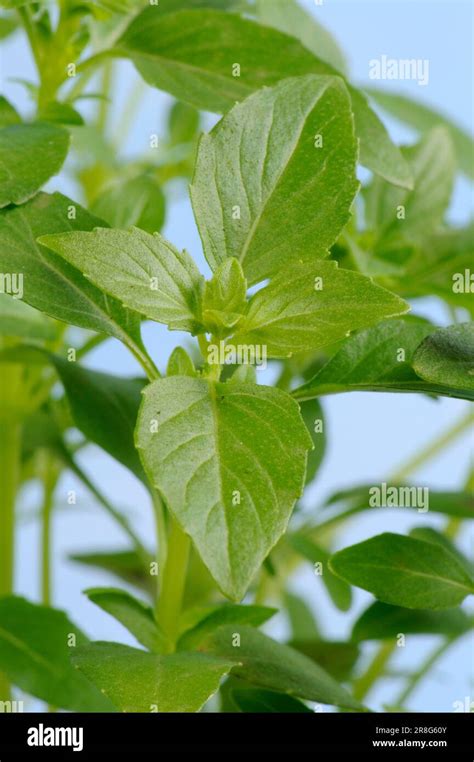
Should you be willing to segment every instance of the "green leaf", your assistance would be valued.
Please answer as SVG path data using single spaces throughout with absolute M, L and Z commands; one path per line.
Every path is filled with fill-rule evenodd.
M 200 118 L 199 111 L 185 103 L 177 100 L 172 106 L 169 112 L 168 119 L 168 124 L 169 142 L 170 146 L 175 146 L 190 142 L 195 138 L 198 132 L 200 124 Z
M 171 354 L 168 362 L 166 376 L 188 376 L 195 377 L 197 374 L 192 360 L 183 347 L 177 346 Z
M 246 316 L 239 324 L 237 333 L 232 340 L 235 345 L 258 345 L 266 348 L 267 357 L 289 357 L 300 352 L 313 351 L 343 338 L 351 331 L 370 325 L 390 316 L 406 312 L 409 306 L 400 298 L 376 284 L 369 278 L 353 271 L 339 268 L 336 262 L 320 260 L 313 263 L 299 263 L 281 269 L 271 282 L 252 297 Z
M 20 337 L 25 337 L 32 340 L 55 340 L 57 333 L 54 323 L 41 313 L 24 303 L 13 297 L 0 292 L 0 335 Z
M 226 257 L 237 257 L 251 285 L 279 271 L 281 266 L 302 257 L 309 259 L 325 257 L 349 218 L 350 208 L 358 188 L 355 172 L 357 157 L 357 143 L 354 132 L 350 101 L 345 85 L 339 78 L 310 76 L 283 80 L 274 87 L 259 91 L 231 109 L 211 132 L 201 137 L 191 191 L 191 197 L 207 260 L 213 269 Z
M 63 709 L 81 712 L 113 711 L 113 705 L 82 676 L 73 669 L 70 663 L 70 653 L 75 652 L 74 641 L 76 646 L 80 647 L 88 642 L 86 636 L 70 621 L 64 612 L 43 606 L 35 605 L 20 597 L 10 596 L 0 598 L 0 670 L 7 676 L 8 680 L 27 693 Z
M 181 653 L 162 656 L 145 652 L 116 643 L 98 642 L 76 650 L 72 661 L 85 675 L 122 712 L 197 712 L 218 689 L 222 678 L 230 671 L 234 662 L 196 653 Z
M 410 634 L 428 634 L 452 636 L 458 636 L 472 628 L 469 618 L 463 610 L 459 608 L 440 611 L 421 610 L 412 610 L 397 606 L 393 606 L 377 601 L 367 608 L 355 623 L 352 632 L 352 639 L 357 642 L 367 640 L 395 639 L 399 633 Z
M 118 377 L 108 374 L 87 369 L 75 362 L 69 362 L 55 355 L 51 355 L 51 359 L 58 373 L 66 391 L 72 416 L 76 426 L 88 439 L 101 447 L 113 457 L 129 469 L 142 481 L 147 481 L 137 452 L 134 445 L 134 431 L 141 399 L 141 393 L 147 382 L 143 379 Z
M 367 91 L 383 109 L 420 132 L 426 132 L 438 125 L 442 124 L 448 129 L 454 145 L 459 167 L 467 176 L 474 179 L 474 167 L 473 160 L 474 142 L 469 134 L 441 113 L 417 101 L 400 94 L 385 92 L 376 89 L 366 88 Z
M 435 384 L 445 384 L 465 391 L 467 397 L 474 398 L 474 323 L 464 323 L 437 330 L 425 339 L 419 346 L 415 352 L 413 360 L 413 368 L 419 376 L 426 381 Z
M 401 484 L 393 485 L 387 485 L 385 496 L 380 485 L 369 484 L 350 487 L 332 494 L 327 501 L 328 507 L 341 502 L 347 509 L 347 513 L 353 514 L 379 507 L 378 502 L 381 495 L 382 507 L 392 507 L 399 510 L 406 506 L 411 510 L 417 505 L 416 495 L 419 487 Z M 474 498 L 468 491 L 436 491 L 429 489 L 429 511 L 443 514 L 464 519 L 474 519 Z M 377 506 L 373 506 L 374 487 L 377 491 Z M 395 493 L 390 492 L 391 488 L 396 489 Z
M 114 54 L 131 58 L 145 81 L 200 109 L 223 113 L 248 95 L 266 85 L 273 86 L 281 79 L 308 74 L 337 75 L 337 71 L 313 54 L 294 38 L 239 16 L 209 9 L 185 10 L 175 13 L 161 14 L 159 8 L 151 7 L 136 16 L 117 43 Z M 389 181 L 407 187 L 412 187 L 410 171 L 398 148 L 392 143 L 382 123 L 369 106 L 364 95 L 351 86 L 350 90 L 357 134 L 361 144 L 361 162 L 374 172 L 379 173 Z M 240 65 L 240 76 L 235 76 L 235 61 Z
M 185 631 L 181 636 L 178 642 L 178 650 L 196 650 L 206 637 L 219 627 L 225 625 L 249 625 L 257 627 L 264 623 L 275 614 L 278 610 L 268 607 L 260 606 L 224 604 L 215 608 L 206 614 L 191 628 Z
M 328 593 L 336 607 L 343 611 L 349 610 L 352 602 L 352 592 L 350 586 L 332 574 L 329 565 L 329 553 L 317 544 L 311 539 L 302 534 L 293 534 L 288 536 L 288 540 L 293 549 L 312 564 L 321 564 L 322 572 L 320 577 L 326 588 Z
M 0 128 L 16 124 L 21 123 L 21 118 L 16 110 L 4 96 L 0 96 Z
M 414 180 L 414 188 L 410 191 L 397 188 L 376 177 L 365 193 L 368 219 L 376 229 L 375 253 L 381 256 L 385 256 L 398 249 L 405 247 L 407 243 L 419 243 L 439 227 L 451 197 L 455 174 L 455 162 L 454 151 L 449 133 L 444 127 L 437 127 L 432 130 L 416 145 L 402 150 L 412 169 Z M 403 218 L 398 212 L 403 206 Z
M 293 396 L 299 400 L 307 400 L 324 395 L 356 391 L 389 392 L 423 392 L 451 397 L 472 398 L 472 393 L 466 387 L 467 383 L 464 376 L 463 383 L 464 388 L 459 388 L 451 382 L 459 379 L 456 374 L 451 376 L 439 374 L 434 378 L 426 380 L 415 372 L 414 359 L 417 355 L 418 347 L 423 347 L 425 338 L 440 333 L 427 321 L 408 317 L 395 320 L 385 321 L 349 337 L 338 351 L 317 373 L 313 378 L 292 392 Z M 444 342 L 440 342 L 439 352 L 448 352 Z M 446 359 L 450 366 L 455 367 L 456 361 Z
M 126 310 L 116 301 L 107 297 L 60 257 L 36 243 L 37 236 L 77 229 L 90 230 L 100 223 L 98 219 L 90 215 L 80 206 L 61 194 L 50 195 L 41 193 L 21 207 L 4 209 L 0 213 L 0 271 L 6 273 L 24 273 L 24 301 L 53 317 L 68 323 L 110 335 L 129 343 L 140 344 L 140 323 L 138 315 Z
M 285 592 L 284 595 L 285 610 L 290 622 L 292 636 L 294 640 L 311 640 L 319 636 L 319 630 L 318 625 L 312 611 L 305 600 L 301 597 L 289 592 Z
M 290 696 L 272 691 L 268 691 L 255 689 L 232 689 L 229 697 L 241 712 L 252 713 L 312 713 L 312 710 L 300 701 Z
M 150 234 L 161 230 L 165 220 L 165 200 L 163 192 L 158 182 L 150 176 L 144 174 L 129 180 L 120 182 L 105 189 L 94 200 L 91 207 L 92 212 L 106 221 L 111 227 L 125 230 L 133 226 L 140 228 Z
M 84 591 L 90 600 L 120 622 L 123 626 L 131 632 L 140 644 L 151 651 L 158 652 L 162 651 L 166 640 L 155 619 L 153 609 L 123 590 L 111 588 L 94 588 Z
M 106 571 L 118 578 L 143 590 L 149 594 L 155 591 L 156 585 L 154 579 L 150 575 L 148 569 L 145 569 L 143 562 L 136 550 L 112 550 L 93 552 L 70 554 L 69 559 L 88 567 L 91 567 Z
M 152 484 L 162 495 L 170 510 L 193 540 L 201 557 L 221 589 L 227 596 L 237 600 L 242 598 L 258 568 L 285 530 L 293 506 L 303 487 L 306 453 L 312 443 L 295 404 L 282 390 L 252 384 L 217 383 L 204 379 L 175 376 L 158 380 L 146 388 L 137 426 L 136 441 L 144 466 Z
M 432 542 L 441 546 L 454 556 L 457 560 L 464 568 L 467 574 L 472 577 L 474 576 L 474 565 L 472 561 L 465 557 L 453 542 L 444 534 L 431 527 L 420 526 L 422 527 L 415 527 L 410 530 L 410 536 L 428 542 Z M 471 495 L 471 507 L 474 507 L 474 496 Z M 472 517 L 474 519 L 474 512 Z
M 19 204 L 23 203 L 33 196 L 52 176 L 58 173 L 66 157 L 69 144 L 69 135 L 67 131 L 55 125 L 40 122 L 29 124 L 10 123 L 0 128 L 0 208 L 12 203 Z
M 441 609 L 454 607 L 463 601 L 466 595 L 474 593 L 474 582 L 453 556 L 443 548 L 432 543 L 391 533 L 384 533 L 368 540 L 340 551 L 330 558 L 330 566 L 333 572 L 348 582 L 371 592 L 380 600 L 386 603 L 411 608 Z
M 200 648 L 217 656 L 240 662 L 232 671 L 234 675 L 250 682 L 272 690 L 297 696 L 303 699 L 357 710 L 362 708 L 358 702 L 328 674 L 312 660 L 288 646 L 278 643 L 255 629 L 247 626 L 236 627 L 232 625 L 222 627 L 212 633 Z M 240 636 L 240 645 L 238 645 L 236 635 Z
M 315 662 L 337 680 L 342 681 L 346 681 L 351 677 L 355 665 L 359 656 L 359 649 L 356 644 L 342 642 L 321 640 L 312 638 L 314 639 L 292 640 L 289 645 Z
M 43 236 L 39 242 L 50 248 L 79 270 L 99 288 L 121 301 L 124 306 L 134 310 L 153 320 L 167 324 L 172 329 L 190 331 L 194 333 L 199 330 L 198 310 L 203 279 L 193 261 L 185 251 L 180 252 L 157 233 L 151 235 L 137 228 L 127 231 L 97 228 L 92 232 L 76 232 Z
M 223 260 L 210 280 L 205 283 L 202 301 L 202 319 L 207 331 L 219 336 L 225 336 L 239 322 L 246 310 L 246 299 L 247 283 L 240 264 L 236 258 L 232 257 Z
M 323 460 L 326 449 L 326 443 L 325 422 L 322 408 L 318 400 L 314 399 L 300 403 L 300 410 L 313 442 L 313 448 L 308 455 L 306 474 L 306 483 L 309 484 L 315 477 Z
M 66 125 L 82 126 L 84 122 L 83 118 L 79 112 L 68 103 L 63 103 L 56 101 L 49 101 L 42 107 L 40 115 L 44 121 Z
M 339 46 L 331 34 L 318 22 L 313 14 L 309 13 L 295 0 L 257 0 L 257 19 L 263 24 L 295 37 L 300 40 L 305 47 L 338 71 L 345 72 L 347 65 L 343 54 Z
M 18 29 L 18 22 L 15 16 L 0 16 L 0 41 L 5 39 Z

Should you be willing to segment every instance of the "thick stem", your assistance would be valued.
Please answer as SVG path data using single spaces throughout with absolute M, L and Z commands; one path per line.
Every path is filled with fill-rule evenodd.
M 12 594 L 14 588 L 15 532 L 15 508 L 16 494 L 19 482 L 21 449 L 21 426 L 16 420 L 0 420 L 0 570 L 0 596 Z M 10 699 L 11 695 L 10 685 L 6 677 L 0 673 L 0 701 L 6 701 Z
M 182 530 L 175 520 L 171 518 L 166 561 L 163 577 L 163 583 L 157 606 L 157 620 L 170 642 L 170 650 L 174 650 L 179 626 L 179 619 L 185 585 L 190 547 L 190 539 Z

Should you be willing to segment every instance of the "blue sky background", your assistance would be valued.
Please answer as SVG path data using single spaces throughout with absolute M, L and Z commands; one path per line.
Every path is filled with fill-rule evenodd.
M 382 57 L 430 59 L 430 83 L 424 88 L 413 82 L 381 82 L 387 89 L 403 92 L 445 112 L 465 128 L 472 131 L 472 7 L 470 2 L 389 2 L 345 2 L 326 0 L 321 7 L 308 0 L 303 4 L 336 36 L 347 56 L 354 82 L 368 84 L 369 60 Z M 330 445 L 317 484 L 305 501 L 309 512 L 334 490 L 360 482 L 380 483 L 408 457 L 429 442 L 466 411 L 467 402 L 443 399 L 436 401 L 417 395 L 347 394 L 323 399 Z M 62 479 L 58 493 L 58 509 L 54 523 L 54 600 L 94 639 L 115 639 L 135 644 L 124 629 L 87 601 L 80 591 L 88 587 L 115 584 L 108 575 L 86 570 L 67 561 L 67 553 L 118 548 L 125 544 L 121 533 L 68 474 Z M 472 694 L 472 640 L 465 638 L 448 652 L 411 698 L 409 707 L 422 711 L 452 711 L 453 702 Z M 81 455 L 81 464 L 107 495 L 133 519 L 145 540 L 155 535 L 147 493 L 131 474 L 93 445 Z M 351 618 L 335 611 L 309 567 L 295 577 L 292 588 L 304 594 L 314 609 L 327 637 L 345 638 L 355 617 L 371 601 L 371 596 L 357 589 Z M 441 518 L 383 509 L 355 518 L 339 536 L 338 547 L 344 547 L 385 531 L 404 532 L 416 525 L 442 526 Z M 472 443 L 467 434 L 416 473 L 414 483 L 436 489 L 456 489 L 462 486 L 467 474 Z M 34 78 L 33 68 L 22 36 L 17 34 L 4 44 L 0 60 L 2 91 L 27 115 L 29 105 L 24 89 L 9 78 Z M 208 273 L 188 200 L 180 188 L 174 186 L 164 234 L 177 245 L 191 252 L 204 272 Z M 38 524 L 27 518 L 21 524 L 17 548 L 17 590 L 31 599 L 39 598 Z M 127 154 L 146 151 L 150 133 L 163 131 L 163 114 L 171 100 L 165 95 L 148 89 L 127 144 Z M 91 367 L 126 376 L 139 372 L 134 360 L 117 341 L 111 339 L 89 356 L 86 363 Z M 162 369 L 173 347 L 188 337 L 155 324 L 144 326 L 144 340 Z M 436 638 L 407 636 L 407 647 L 396 653 L 397 665 L 416 666 L 436 643 Z M 139 80 L 131 65 L 119 63 L 114 109 L 117 119 L 128 94 Z M 472 190 L 465 181 L 458 182 L 450 215 L 456 222 L 466 221 L 472 206 Z M 447 311 L 438 300 L 425 299 L 414 303 L 413 311 L 446 326 L 450 321 Z M 389 679 L 370 696 L 372 707 L 389 703 L 402 686 Z M 414 133 L 390 120 L 385 120 L 395 140 L 410 142 Z M 61 189 L 81 201 L 69 180 L 53 179 L 48 189 Z M 78 489 L 78 505 L 64 506 L 65 497 L 69 489 Z M 39 494 L 32 488 L 24 495 L 26 508 L 35 506 Z M 474 539 L 465 535 L 459 541 L 467 553 Z M 284 637 L 287 624 L 281 619 L 277 624 L 277 632 Z M 206 122 L 210 126 L 216 118 L 209 115 Z M 81 107 L 85 117 L 91 107 Z

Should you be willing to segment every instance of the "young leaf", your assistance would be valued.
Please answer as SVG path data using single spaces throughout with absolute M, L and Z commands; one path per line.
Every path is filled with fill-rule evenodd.
M 122 378 L 84 368 L 77 363 L 69 362 L 55 355 L 50 356 L 64 386 L 75 425 L 88 439 L 101 447 L 113 457 L 128 468 L 142 481 L 147 482 L 139 457 L 134 445 L 134 431 L 141 399 L 141 393 L 146 383 L 144 379 L 130 378 Z
M 218 689 L 222 678 L 227 674 L 235 663 L 235 659 L 227 660 L 197 653 L 182 653 L 167 655 L 150 654 L 118 643 L 98 642 L 76 650 L 72 658 L 74 665 L 122 712 L 197 712 Z
M 269 607 L 259 606 L 225 604 L 214 608 L 212 611 L 206 613 L 194 626 L 184 632 L 181 636 L 178 642 L 178 650 L 196 650 L 204 639 L 210 634 L 219 627 L 225 625 L 249 625 L 257 627 L 264 623 L 275 614 L 277 610 Z
M 151 235 L 137 228 L 127 231 L 98 228 L 91 232 L 77 232 L 43 236 L 39 241 L 50 248 L 79 270 L 98 287 L 119 300 L 126 306 L 153 320 L 167 324 L 172 329 L 198 332 L 199 326 L 198 310 L 203 279 L 193 261 L 185 251 L 180 252 L 157 233 Z
M 64 612 L 43 606 L 35 605 L 20 597 L 11 596 L 0 598 L 0 669 L 11 682 L 27 693 L 63 709 L 82 712 L 114 711 L 114 705 L 70 665 L 70 654 L 88 642 L 86 637 L 68 618 Z
M 107 188 L 94 200 L 91 206 L 91 211 L 99 217 L 105 220 L 111 227 L 126 230 L 133 225 L 151 234 L 160 231 L 165 221 L 165 198 L 161 187 L 153 177 L 144 174 L 129 180 Z
M 231 109 L 211 132 L 201 137 L 191 191 L 191 197 L 207 260 L 213 269 L 227 256 L 238 258 L 251 285 L 279 271 L 282 265 L 302 258 L 311 259 L 325 257 L 350 216 L 350 208 L 358 187 L 355 175 L 357 151 L 350 100 L 344 83 L 338 78 L 309 76 L 283 80 L 275 87 L 259 91 Z
M 466 519 L 474 519 L 474 499 L 471 493 L 464 491 L 436 491 L 429 489 L 429 512 L 441 513 L 450 516 Z M 367 510 L 373 510 L 372 496 L 375 484 L 359 485 L 334 492 L 327 501 L 328 507 L 341 502 L 347 509 L 347 513 L 353 514 Z M 386 497 L 381 498 L 386 504 L 382 507 L 393 507 L 399 510 L 405 506 L 416 505 L 416 496 L 418 487 L 401 484 L 397 484 L 395 488 L 396 492 L 392 497 L 389 492 L 389 488 L 395 485 L 387 485 Z M 378 492 L 380 487 L 375 486 Z M 414 509 L 408 506 L 408 510 Z
M 163 15 L 160 8 L 151 7 L 136 16 L 116 44 L 113 54 L 131 58 L 145 81 L 200 109 L 223 113 L 230 109 L 234 104 L 265 85 L 274 85 L 281 79 L 308 74 L 337 75 L 337 71 L 309 51 L 294 38 L 239 16 L 208 9 L 187 10 Z M 370 169 L 402 187 L 412 187 L 411 173 L 399 150 L 391 141 L 381 121 L 369 106 L 364 94 L 350 86 L 356 129 L 361 145 L 361 162 Z M 235 61 L 239 67 L 239 76 L 235 76 Z
M 18 113 L 12 105 L 4 96 L 0 96 L 0 129 L 7 126 L 21 123 L 21 118 Z
M 455 160 L 453 147 L 449 133 L 444 127 L 437 127 L 429 132 L 418 145 L 404 149 L 404 154 L 412 169 L 414 180 L 414 188 L 410 192 L 390 185 L 376 177 L 365 193 L 369 219 L 376 228 L 375 254 L 384 256 L 405 246 L 407 242 L 418 243 L 439 227 L 451 196 L 455 173 Z
M 435 328 L 425 320 L 408 318 L 386 321 L 348 338 L 337 353 L 324 365 L 312 379 L 292 392 L 293 396 L 299 400 L 305 400 L 324 395 L 355 391 L 402 392 L 422 392 L 469 399 L 472 395 L 467 388 L 459 388 L 450 382 L 454 380 L 452 376 L 438 374 L 437 379 L 425 380 L 416 373 L 413 366 L 418 347 L 424 345 L 423 340 L 435 332 Z M 446 348 L 443 344 L 439 348 L 442 353 L 447 352 Z M 449 359 L 449 365 L 453 366 L 453 361 Z M 464 387 L 468 384 L 464 377 Z
M 322 639 L 301 639 L 292 640 L 289 645 L 315 662 L 338 681 L 346 681 L 351 677 L 355 665 L 359 657 L 359 647 L 353 643 L 321 640 Z
M 131 632 L 140 644 L 149 650 L 155 652 L 162 651 L 166 640 L 155 619 L 153 609 L 132 596 L 127 591 L 111 588 L 95 588 L 84 591 L 90 600 L 120 622 L 123 626 Z
M 146 471 L 153 485 L 162 495 L 171 511 L 194 542 L 205 564 L 224 593 L 237 601 L 242 598 L 259 566 L 285 530 L 293 506 L 303 487 L 306 452 L 312 444 L 296 405 L 287 394 L 277 389 L 250 384 L 214 383 L 205 379 L 173 376 L 155 381 L 145 389 L 137 425 L 136 442 Z
M 84 125 L 84 121 L 80 113 L 73 108 L 70 104 L 56 101 L 48 101 L 41 109 L 40 116 L 42 120 L 52 123 L 56 123 L 64 125 L 69 125 L 80 126 Z
M 288 540 L 296 552 L 309 561 L 312 565 L 321 564 L 321 579 L 325 586 L 335 606 L 342 611 L 346 611 L 350 608 L 352 600 L 352 592 L 350 586 L 332 574 L 328 566 L 329 558 L 328 552 L 318 545 L 311 539 L 301 534 L 293 534 L 288 536 Z
M 104 551 L 70 554 L 69 559 L 85 566 L 99 569 L 108 572 L 112 575 L 150 594 L 155 591 L 156 583 L 149 573 L 149 569 L 145 568 L 142 560 L 136 550 L 130 550 Z
M 255 713 L 312 713 L 312 710 L 307 707 L 304 703 L 290 696 L 272 691 L 268 691 L 255 689 L 232 689 L 229 696 L 240 712 Z
M 443 125 L 448 129 L 455 148 L 459 168 L 469 177 L 474 179 L 474 165 L 472 160 L 474 148 L 474 143 L 471 136 L 445 116 L 437 111 L 415 100 L 403 95 L 371 88 L 366 88 L 367 92 L 383 109 L 420 132 L 426 132 L 438 125 Z
M 391 533 L 385 533 L 340 551 L 330 558 L 330 566 L 333 572 L 348 582 L 369 591 L 383 602 L 408 608 L 444 609 L 456 606 L 463 601 L 466 596 L 474 593 L 474 582 L 451 553 L 433 543 L 419 540 Z
M 397 606 L 393 606 L 377 601 L 367 608 L 355 623 L 352 632 L 352 639 L 357 642 L 367 640 L 395 639 L 399 633 L 412 634 L 430 634 L 452 636 L 458 636 L 471 629 L 471 623 L 466 613 L 460 608 L 447 609 L 441 611 L 421 610 L 412 610 Z
M 36 239 L 40 236 L 78 229 L 91 230 L 102 221 L 90 215 L 76 203 L 58 193 L 51 195 L 40 193 L 34 199 L 20 207 L 7 208 L 0 212 L 0 272 L 24 274 L 24 289 L 23 300 L 34 307 L 58 319 L 78 326 L 114 336 L 126 342 L 140 344 L 140 325 L 139 316 L 125 309 L 116 301 L 107 297 L 60 257 L 37 243 Z
M 246 315 L 239 325 L 238 330 L 232 341 L 237 345 L 247 344 L 265 346 L 268 357 L 289 357 L 300 352 L 315 350 L 344 338 L 348 332 L 370 325 L 390 316 L 406 312 L 409 307 L 402 299 L 374 283 L 371 279 L 356 272 L 339 268 L 335 261 L 321 261 L 294 264 L 280 270 L 270 283 L 255 294 L 252 298 Z
M 437 330 L 425 339 L 419 346 L 415 352 L 413 360 L 413 367 L 417 374 L 424 380 L 434 384 L 445 384 L 465 391 L 470 397 L 474 396 L 474 323 L 464 323 Z
M 303 401 L 300 405 L 300 411 L 303 419 L 307 427 L 313 442 L 313 448 L 308 455 L 306 474 L 306 483 L 309 484 L 315 477 L 323 460 L 326 449 L 326 443 L 325 422 L 322 408 L 318 399 Z
M 17 204 L 23 203 L 33 196 L 52 176 L 58 173 L 66 157 L 69 144 L 69 133 L 62 128 L 52 124 L 38 122 L 30 124 L 10 123 L 0 128 L 0 172 L 2 179 L 0 191 L 0 209 L 12 203 Z
M 177 346 L 171 354 L 168 362 L 166 376 L 188 376 L 195 377 L 197 374 L 192 360 L 183 347 Z
M 172 106 L 169 112 L 168 121 L 169 142 L 170 146 L 174 146 L 190 142 L 195 138 L 199 130 L 200 118 L 199 111 L 185 103 L 177 100 Z
M 295 37 L 300 40 L 305 47 L 338 71 L 345 73 L 347 66 L 343 53 L 333 37 L 324 27 L 319 24 L 314 15 L 309 13 L 295 0 L 257 0 L 256 9 L 258 22 Z
M 286 591 L 284 594 L 285 612 L 288 617 L 291 629 L 292 638 L 295 640 L 311 640 L 320 636 L 319 628 L 313 613 L 305 600 L 301 597 Z
M 238 322 L 246 311 L 246 299 L 247 283 L 240 264 L 236 258 L 232 257 L 223 260 L 210 280 L 205 283 L 202 301 L 202 320 L 208 331 L 218 336 L 225 336 Z
M 212 633 L 199 649 L 224 658 L 238 660 L 239 664 L 233 668 L 233 674 L 250 682 L 272 690 L 297 696 L 303 699 L 358 710 L 362 708 L 356 700 L 328 674 L 312 660 L 290 647 L 277 642 L 251 627 L 230 625 L 222 627 Z
M 57 333 L 54 323 L 41 313 L 31 307 L 27 304 L 0 292 L 0 335 L 23 337 L 33 340 L 55 340 Z

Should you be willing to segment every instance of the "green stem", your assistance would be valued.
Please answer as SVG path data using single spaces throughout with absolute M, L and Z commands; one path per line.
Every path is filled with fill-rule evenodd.
M 185 585 L 190 547 L 190 539 L 182 530 L 175 520 L 171 518 L 166 561 L 163 578 L 163 584 L 157 606 L 157 620 L 170 642 L 170 651 L 174 650 L 179 627 L 179 622 Z
M 26 33 L 37 69 L 40 80 L 41 78 L 41 54 L 35 27 L 31 15 L 30 8 L 26 5 L 17 8 L 19 16 Z
M 455 424 L 440 435 L 441 436 L 431 443 L 400 467 L 387 478 L 387 482 L 395 483 L 402 483 L 415 471 L 426 462 L 435 456 L 471 426 L 474 419 L 471 411 L 467 415 L 458 420 Z M 359 507 L 351 507 L 346 510 L 318 524 L 316 528 L 319 530 L 325 530 L 336 525 L 360 511 Z
M 140 347 L 137 343 L 128 342 L 126 345 L 143 369 L 149 381 L 153 381 L 161 377 L 161 375 L 158 369 L 148 354 L 144 347 Z
M 429 671 L 435 663 L 445 652 L 450 646 L 454 642 L 455 638 L 448 638 L 441 643 L 427 658 L 422 664 L 420 668 L 412 675 L 410 677 L 405 687 L 395 701 L 395 706 L 402 707 L 404 706 L 406 701 L 411 695 L 421 680 Z
M 405 481 L 410 474 L 415 471 L 427 461 L 431 459 L 444 449 L 448 445 L 452 443 L 457 437 L 473 425 L 474 417 L 471 410 L 469 413 L 461 418 L 444 432 L 433 442 L 428 445 L 399 467 L 390 477 L 390 481 L 394 483 Z
M 20 472 L 21 446 L 21 425 L 15 420 L 0 420 L 0 474 L 2 481 L 0 492 L 0 596 L 12 594 L 14 587 L 15 504 Z M 10 686 L 6 677 L 0 673 L 0 700 L 9 700 L 11 695 Z
M 21 426 L 16 420 L 0 420 L 0 473 L 2 477 L 2 485 L 0 491 L 0 595 L 7 595 L 13 592 L 14 568 L 15 507 L 16 494 L 19 482 L 21 450 Z
M 144 564 L 148 567 L 150 559 L 149 554 L 139 538 L 130 525 L 126 517 L 116 510 L 109 501 L 100 491 L 76 462 L 71 458 L 67 463 L 68 466 L 83 483 L 105 509 L 121 527 L 131 540 L 137 552 Z
M 365 672 L 358 678 L 354 681 L 353 690 L 353 695 L 357 700 L 362 701 L 367 695 L 373 686 L 385 669 L 396 647 L 396 641 L 388 641 L 383 643 L 377 650 L 373 658 Z
M 106 133 L 109 104 L 108 94 L 111 89 L 114 75 L 113 61 L 110 60 L 105 63 L 102 75 L 102 83 L 101 92 L 106 97 L 100 100 L 99 102 L 97 118 L 97 125 L 100 131 L 104 134 Z
M 57 482 L 57 471 L 49 453 L 45 453 L 45 459 L 43 473 L 43 501 L 41 517 L 42 522 L 41 533 L 41 600 L 44 605 L 50 605 L 51 601 L 51 522 L 52 517 L 54 493 Z
M 167 554 L 167 530 L 165 508 L 162 500 L 157 491 L 152 488 L 152 496 L 156 527 L 157 541 L 157 548 L 156 559 L 158 568 L 156 598 L 156 606 L 158 606 L 159 595 L 163 585 L 164 576 Z

